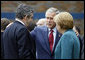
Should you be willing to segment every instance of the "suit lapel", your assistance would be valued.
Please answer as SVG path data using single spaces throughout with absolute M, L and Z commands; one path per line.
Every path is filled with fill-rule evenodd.
M 61 36 L 61 34 L 57 31 L 55 43 L 55 46 L 54 44 L 52 55 L 54 53 L 56 46 L 57 45 L 59 40 Z

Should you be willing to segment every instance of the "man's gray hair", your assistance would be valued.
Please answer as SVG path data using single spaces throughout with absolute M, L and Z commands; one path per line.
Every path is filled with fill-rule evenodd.
M 51 13 L 55 12 L 56 14 L 60 13 L 58 9 L 53 7 L 52 7 L 47 10 L 45 15 L 47 15 L 47 13 Z
M 23 19 L 24 16 L 25 18 L 26 14 L 29 18 L 31 15 L 31 13 L 33 13 L 33 11 L 32 7 L 29 6 L 25 4 L 21 4 L 17 7 L 16 12 L 16 18 Z

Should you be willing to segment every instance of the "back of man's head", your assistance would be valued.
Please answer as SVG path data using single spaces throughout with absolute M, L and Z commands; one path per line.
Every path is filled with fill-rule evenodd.
M 78 32 L 80 35 L 80 27 L 76 26 L 75 27 L 75 28 Z
M 40 18 L 36 24 L 37 26 L 41 26 L 46 25 L 46 18 L 41 18 L 41 20 Z
M 6 27 L 11 21 L 6 18 L 2 18 L 1 21 L 1 30 L 3 30 L 3 32 L 6 28 Z
M 31 15 L 32 12 L 33 14 L 33 9 L 29 6 L 25 4 L 21 4 L 17 7 L 16 12 L 16 18 L 23 19 L 24 16 L 25 18 L 26 14 L 29 18 Z

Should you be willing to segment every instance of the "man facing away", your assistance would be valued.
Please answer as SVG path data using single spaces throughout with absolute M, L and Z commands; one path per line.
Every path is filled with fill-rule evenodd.
M 4 59 L 4 55 L 3 44 L 3 33 L 6 28 L 7 25 L 11 23 L 11 21 L 9 19 L 5 18 L 1 18 L 1 59 Z
M 39 59 L 54 59 L 54 56 L 53 58 L 55 48 L 60 38 L 60 36 L 61 34 L 57 31 L 55 26 L 56 26 L 55 22 L 53 21 L 53 17 L 57 14 L 59 13 L 58 9 L 52 7 L 50 8 L 46 11 L 46 26 L 43 26 L 35 27 L 34 30 L 31 31 L 31 36 L 34 38 L 36 46 L 36 58 Z
M 27 27 L 28 23 L 32 20 L 33 15 L 33 11 L 31 7 L 27 5 L 23 4 L 21 4 L 17 7 L 16 14 L 16 19 L 14 23 L 8 27 L 6 29 L 3 34 L 4 49 L 4 58 L 7 59 L 33 59 L 34 58 L 33 47 L 32 39 L 30 33 L 28 31 L 26 25 Z

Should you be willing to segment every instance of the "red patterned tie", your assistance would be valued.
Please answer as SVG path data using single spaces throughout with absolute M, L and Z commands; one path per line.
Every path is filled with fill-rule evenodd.
M 53 44 L 53 39 L 54 41 L 53 34 L 53 30 L 50 30 L 51 33 L 49 35 L 49 43 L 51 52 L 52 52 Z

